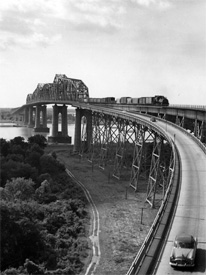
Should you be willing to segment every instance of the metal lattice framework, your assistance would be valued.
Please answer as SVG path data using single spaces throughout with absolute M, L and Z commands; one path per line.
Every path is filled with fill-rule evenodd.
M 158 176 L 159 176 L 160 159 L 161 155 L 162 143 L 163 142 L 162 137 L 155 133 L 155 136 L 153 149 L 151 162 L 150 171 L 149 177 L 147 191 L 146 200 L 153 208 L 155 205 L 155 197 L 157 185 Z
M 56 74 L 53 83 L 38 83 L 37 87 L 33 93 L 27 95 L 26 103 L 28 104 L 38 102 L 45 101 L 43 102 L 52 101 L 59 101 L 57 100 L 64 101 L 72 101 L 76 100 L 80 101 L 84 99 L 89 97 L 89 92 L 88 88 L 84 83 L 83 81 L 79 79 L 69 78 L 64 74 Z
M 135 130 L 134 150 L 133 155 L 132 171 L 131 176 L 130 186 L 132 186 L 137 192 L 139 178 L 142 166 L 142 161 L 144 148 L 145 140 L 145 130 L 144 126 L 140 125 L 136 125 Z
M 92 135 L 88 152 L 90 162 L 98 164 L 101 169 L 105 169 L 108 162 L 113 162 L 113 176 L 119 180 L 124 172 L 123 166 L 124 167 L 131 172 L 130 186 L 134 188 L 138 193 L 138 183 L 140 179 L 140 176 L 144 176 L 144 178 L 148 178 L 146 201 L 153 207 L 155 207 L 156 195 L 157 190 L 162 193 L 162 195 L 158 193 L 158 198 L 162 199 L 164 196 L 170 174 L 170 164 L 172 168 L 172 161 L 165 161 L 163 148 L 163 144 L 168 144 L 161 135 L 155 132 L 155 131 L 144 125 L 133 121 L 115 116 L 109 115 L 99 112 L 92 112 Z M 128 168 L 125 161 L 128 151 L 133 155 L 132 162 Z M 147 152 L 146 147 L 151 148 L 151 155 L 148 156 L 149 152 Z M 82 143 L 86 139 L 84 134 L 82 134 Z M 130 150 L 126 149 L 130 145 Z M 148 168 L 148 163 L 150 163 Z

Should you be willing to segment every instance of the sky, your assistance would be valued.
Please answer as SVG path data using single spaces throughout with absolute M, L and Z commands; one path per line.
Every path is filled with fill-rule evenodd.
M 206 105 L 206 0 L 200 0 L 6 0 L 0 2 L 0 107 L 18 107 L 26 103 L 26 96 L 34 91 L 38 83 L 52 83 L 56 74 L 65 74 L 67 77 L 81 79 L 89 89 L 90 97 L 104 97 L 113 96 L 118 99 L 123 96 L 138 97 L 160 94 L 166 96 L 172 104 Z

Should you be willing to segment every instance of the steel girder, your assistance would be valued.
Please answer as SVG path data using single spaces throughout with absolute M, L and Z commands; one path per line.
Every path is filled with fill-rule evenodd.
M 93 114 L 92 119 L 92 135 L 90 144 L 89 149 L 89 156 L 88 160 L 93 164 L 93 163 L 97 157 L 95 156 L 99 154 L 96 152 L 100 151 L 101 146 L 101 142 L 102 138 L 101 139 L 102 134 L 102 130 L 100 126 L 101 124 L 102 119 L 101 116 L 98 116 Z
M 130 186 L 133 187 L 137 192 L 139 177 L 141 172 L 143 155 L 144 148 L 145 142 L 145 134 L 146 130 L 144 126 L 140 125 L 135 125 L 135 136 L 134 145 L 133 158 L 131 175 Z
M 163 141 L 162 137 L 156 133 L 155 132 L 154 138 L 153 149 L 151 163 L 149 176 L 147 189 L 146 202 L 148 202 L 153 208 L 155 205 L 155 198 L 157 186 L 157 182 L 159 174 L 160 162 L 161 152 Z
M 133 142 L 134 130 L 133 123 L 128 121 L 128 120 L 123 119 L 119 118 L 116 120 L 117 124 L 117 137 L 116 150 L 114 164 L 113 176 L 118 179 L 120 179 L 122 171 L 122 169 L 124 164 L 126 165 L 126 163 L 124 163 L 125 152 L 126 152 L 127 146 L 130 142 Z

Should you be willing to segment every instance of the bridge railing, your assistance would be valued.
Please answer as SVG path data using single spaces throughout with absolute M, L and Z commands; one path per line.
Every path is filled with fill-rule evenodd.
M 166 191 L 164 198 L 156 216 L 156 217 L 143 243 L 134 260 L 131 266 L 126 275 L 129 275 L 138 274 L 138 270 L 141 266 L 144 259 L 145 255 L 150 247 L 155 235 L 158 227 L 160 223 L 162 215 L 163 215 L 171 193 L 172 188 L 174 179 L 175 179 L 175 170 L 174 170 L 170 180 L 169 185 Z M 196 137 L 183 128 L 171 122 L 167 121 L 167 123 L 172 125 L 174 127 L 181 131 L 195 141 L 195 142 L 203 151 L 206 155 L 206 146 Z M 177 155 L 175 152 L 174 144 L 171 138 L 170 139 L 171 144 L 172 146 L 172 150 L 174 157 L 174 164 L 177 165 Z M 161 121 L 165 122 L 165 120 L 160 118 L 157 118 L 157 120 L 161 120 Z
M 205 154 L 206 154 L 206 144 L 204 144 L 195 136 L 187 131 L 187 130 L 180 126 L 176 124 L 169 121 L 167 121 L 167 124 L 169 124 L 181 131 L 186 135 L 190 137 L 193 141 L 194 140 L 197 145 L 202 149 Z M 161 120 L 161 121 L 165 122 L 165 120 L 160 118 L 157 118 L 157 120 Z
M 201 110 L 205 110 L 206 112 L 206 105 L 183 105 L 171 104 L 167 107 L 181 108 L 186 109 L 196 109 L 199 110 L 197 109 Z
M 172 190 L 175 173 L 175 165 L 177 165 L 177 157 L 175 148 L 174 143 L 170 137 L 168 136 L 167 140 L 168 140 L 172 147 L 173 161 L 173 166 L 171 176 L 169 182 L 169 184 L 162 202 L 154 221 L 143 243 L 134 260 L 126 275 L 131 275 L 138 274 L 138 272 L 142 265 L 146 254 L 151 246 L 151 245 L 153 241 L 162 217 L 165 211 L 169 198 L 169 196 Z M 151 266 L 147 266 L 148 270 Z

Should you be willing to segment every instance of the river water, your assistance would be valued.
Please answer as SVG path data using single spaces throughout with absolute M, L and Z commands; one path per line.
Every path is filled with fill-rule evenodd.
M 31 136 L 38 134 L 44 135 L 46 138 L 51 135 L 52 131 L 52 124 L 50 123 L 47 124 L 47 126 L 50 130 L 50 132 L 48 133 L 40 133 L 34 132 L 33 128 L 23 127 L 13 127 L 13 124 L 11 123 L 0 123 L 0 138 L 5 138 L 3 139 L 9 140 L 19 136 L 23 137 L 25 140 L 26 141 Z M 75 124 L 68 124 L 68 135 L 71 136 L 71 144 L 74 144 L 74 136 Z M 60 128 L 60 125 L 59 126 Z

